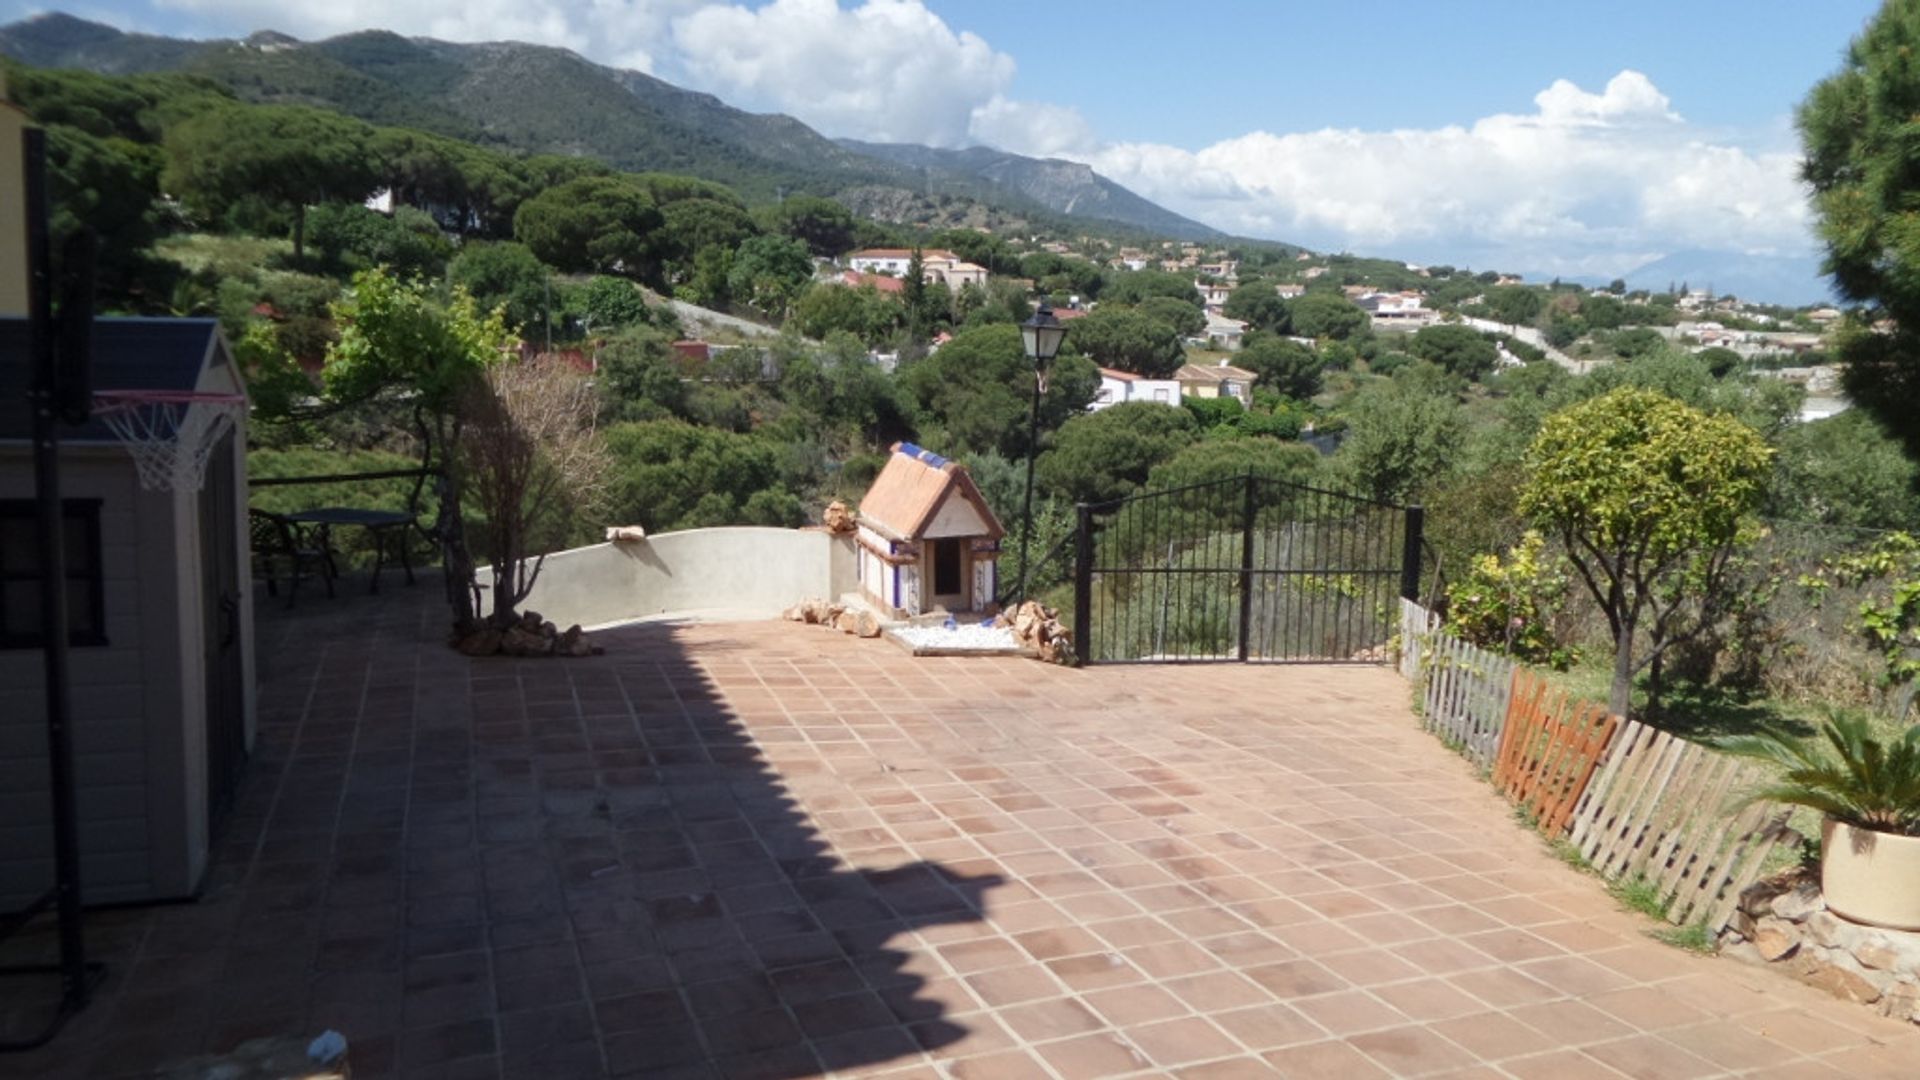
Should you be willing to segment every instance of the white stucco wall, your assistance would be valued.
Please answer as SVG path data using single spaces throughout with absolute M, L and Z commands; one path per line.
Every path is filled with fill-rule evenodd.
M 859 586 L 853 542 L 821 531 L 758 527 L 721 527 L 660 534 L 638 542 L 606 543 L 550 554 L 522 610 L 532 610 L 559 625 L 595 626 L 667 614 L 706 615 L 737 618 L 773 618 L 786 608 L 808 598 L 836 599 Z M 483 568 L 479 576 L 484 585 L 491 577 Z

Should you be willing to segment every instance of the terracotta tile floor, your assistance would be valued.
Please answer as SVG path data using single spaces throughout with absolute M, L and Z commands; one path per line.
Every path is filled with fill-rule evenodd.
M 440 646 L 433 588 L 347 597 L 264 620 L 260 744 L 201 903 L 93 916 L 89 931 L 113 971 L 99 1001 L 45 1051 L 0 1060 L 0 1075 L 113 1076 L 264 1033 L 339 1028 L 352 1042 L 355 1077 L 801 1076 L 827 1072 L 992 1078 L 1168 1074 L 1180 1076 L 1851 1077 L 1920 1075 L 1920 1033 L 1759 971 L 1680 953 L 1643 937 L 1646 924 L 1551 858 L 1469 768 L 1413 725 L 1405 683 L 1383 668 L 1231 666 L 1056 669 L 1018 660 L 911 659 L 891 646 L 785 623 L 638 627 L 602 634 L 607 656 L 570 662 L 467 661 Z

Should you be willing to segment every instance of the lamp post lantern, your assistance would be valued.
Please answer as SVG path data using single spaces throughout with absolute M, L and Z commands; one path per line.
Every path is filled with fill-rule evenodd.
M 1025 490 L 1020 551 L 1020 570 L 1017 595 L 1020 602 L 1026 601 L 1029 579 L 1029 559 L 1033 520 L 1032 511 L 1034 468 L 1037 451 L 1038 411 L 1041 397 L 1045 390 L 1048 370 L 1065 336 L 1066 328 L 1055 316 L 1048 301 L 1043 299 L 1032 316 L 1020 326 L 1026 354 L 1034 362 L 1034 385 L 1030 418 Z

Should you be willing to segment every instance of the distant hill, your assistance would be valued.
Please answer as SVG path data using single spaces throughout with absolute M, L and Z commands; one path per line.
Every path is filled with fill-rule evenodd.
M 839 145 L 868 156 L 898 163 L 931 175 L 949 173 L 975 177 L 1006 191 L 1015 192 L 1063 215 L 1094 217 L 1125 222 L 1154 233 L 1182 240 L 1225 240 L 1226 234 L 1157 205 L 1102 176 L 1085 164 L 1056 159 L 1037 159 L 985 147 L 950 150 L 907 144 L 880 144 L 840 138 Z
M 1684 284 L 1696 289 L 1711 289 L 1715 295 L 1731 295 L 1744 300 L 1787 306 L 1799 306 L 1829 303 L 1834 299 L 1831 288 L 1820 272 L 1818 257 L 1753 256 L 1734 252 L 1688 250 L 1673 253 L 1648 263 L 1623 276 L 1630 288 L 1659 291 Z
M 458 44 L 368 30 L 308 44 L 268 30 L 241 40 L 192 41 L 121 32 L 112 27 L 55 12 L 0 27 L 0 54 L 34 66 L 78 68 L 117 74 L 182 70 L 215 78 L 249 101 L 321 105 L 379 124 L 413 127 L 515 151 L 596 156 L 623 170 L 680 172 L 726 183 L 756 202 L 799 191 L 831 196 L 854 191 L 870 203 L 909 208 L 948 220 L 983 221 L 1002 228 L 1027 223 L 1114 235 L 1212 239 L 1222 234 L 1164 209 L 1079 165 L 987 151 L 938 151 L 925 148 L 836 143 L 789 116 L 745 113 L 708 94 L 689 91 L 639 72 L 606 68 L 565 49 L 517 43 Z M 954 200 L 981 204 L 981 209 L 951 206 Z

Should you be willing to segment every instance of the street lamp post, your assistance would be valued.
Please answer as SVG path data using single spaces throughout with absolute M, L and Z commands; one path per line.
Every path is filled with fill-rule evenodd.
M 1034 468 L 1037 450 L 1038 408 L 1045 389 L 1048 369 L 1064 338 L 1066 329 L 1055 316 L 1048 302 L 1043 299 L 1032 316 L 1020 325 L 1026 354 L 1034 363 L 1034 387 L 1030 416 L 1023 521 L 1020 549 L 1020 572 L 1017 595 L 1020 602 L 1026 601 L 1029 579 L 1029 557 L 1033 523 L 1032 511 Z

